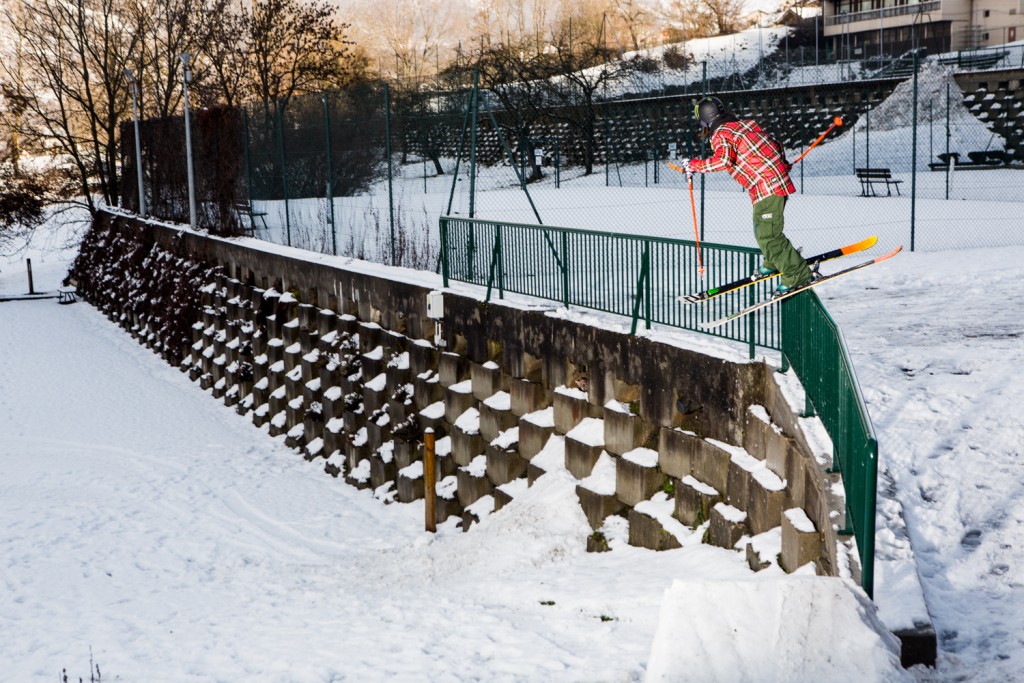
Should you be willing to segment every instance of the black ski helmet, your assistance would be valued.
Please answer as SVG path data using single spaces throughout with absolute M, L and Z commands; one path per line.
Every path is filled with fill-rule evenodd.
M 703 129 L 713 129 L 719 121 L 729 113 L 722 102 L 716 97 L 702 97 L 696 104 L 694 108 L 694 118 L 698 120 Z

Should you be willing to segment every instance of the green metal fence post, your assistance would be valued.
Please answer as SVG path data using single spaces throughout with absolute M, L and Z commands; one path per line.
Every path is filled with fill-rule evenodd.
M 645 329 L 651 330 L 652 306 L 652 285 L 653 277 L 650 252 L 650 241 L 645 241 L 644 246 L 644 258 L 647 274 L 645 286 Z
M 560 146 L 560 139 L 556 137 L 555 144 L 555 167 L 556 189 L 560 189 L 560 169 L 561 165 Z
M 870 168 L 870 103 L 867 103 L 865 110 L 865 123 L 866 121 L 865 130 L 865 168 Z
M 861 546 L 861 560 L 862 570 L 861 585 L 869 597 L 873 599 L 875 544 L 875 533 L 877 498 L 877 481 L 878 447 L 877 440 L 870 439 L 868 445 L 863 479 L 865 483 L 863 516 L 861 522 L 861 531 L 857 546 Z
M 569 281 L 569 255 L 568 234 L 565 230 L 561 231 L 562 239 L 562 252 L 561 265 L 562 287 L 563 294 L 562 299 L 564 306 L 568 309 L 570 300 Z
M 329 109 L 328 93 L 324 92 L 323 97 L 324 120 L 326 153 L 326 196 L 328 204 L 328 218 L 331 229 L 332 254 L 337 255 L 337 242 L 335 216 L 333 194 L 333 178 L 331 144 L 331 131 Z
M 706 177 L 706 173 L 700 173 L 700 203 L 701 225 L 700 232 L 701 240 L 705 240 L 705 228 L 706 224 L 705 215 Z M 701 88 L 702 96 L 708 96 L 707 61 L 704 60 L 702 70 L 702 83 Z M 701 138 L 700 153 L 701 158 L 705 158 L 707 153 L 707 138 Z
M 607 188 L 610 184 L 610 160 L 611 156 L 610 145 L 610 132 L 609 119 L 605 116 L 604 121 L 605 134 L 604 139 L 605 165 L 605 185 Z
M 646 282 L 649 278 L 649 242 L 645 241 L 641 259 L 641 267 L 634 292 L 635 294 L 634 303 L 632 313 L 632 319 L 630 335 L 635 335 L 638 326 L 640 307 L 646 297 Z M 649 308 L 646 312 L 648 319 L 648 330 L 649 328 Z
M 659 172 L 660 164 L 660 136 L 655 132 L 653 136 L 654 138 L 654 183 L 659 185 L 660 179 L 660 170 Z
M 450 215 L 454 199 L 455 188 L 459 180 L 459 173 L 465 145 L 466 135 L 469 124 L 469 120 L 472 110 L 472 91 L 466 103 L 466 108 L 455 165 L 452 178 L 452 184 L 450 189 L 449 200 L 447 206 L 446 215 Z
M 385 150 L 387 161 L 387 168 L 390 236 L 391 246 L 391 266 L 397 265 L 393 189 L 393 173 L 392 164 L 390 106 L 390 93 L 389 84 L 385 82 L 384 86 Z
M 917 120 L 918 106 L 918 58 L 916 50 L 913 54 L 913 78 L 912 153 L 911 218 L 910 250 L 915 251 L 916 223 L 916 191 L 917 169 L 917 140 L 918 124 Z
M 286 244 L 291 247 L 291 229 L 287 175 L 287 162 L 285 150 L 284 131 L 283 114 L 284 116 L 284 102 L 279 102 L 277 107 L 279 136 L 279 145 L 282 175 L 282 185 L 284 197 L 286 232 Z
M 471 137 L 470 154 L 470 186 L 469 209 L 469 218 L 475 217 L 475 189 L 477 157 L 476 156 L 478 124 L 478 85 L 479 73 L 478 69 L 474 69 L 473 76 L 472 105 Z
M 807 123 L 808 118 L 806 114 L 806 102 L 804 102 L 802 107 L 801 138 L 801 154 L 804 152 Z M 804 194 L 804 171 L 805 163 L 800 163 L 800 193 Z
M 748 353 L 751 360 L 755 358 L 756 352 L 756 332 L 755 321 L 756 315 L 748 315 Z M 752 253 L 748 255 L 748 272 L 753 273 L 757 271 L 757 263 L 758 259 L 756 255 Z M 755 302 L 755 296 L 754 287 L 748 287 L 747 305 L 752 306 Z M 781 339 L 779 344 L 781 347 Z
M 252 176 L 252 170 L 250 154 L 250 141 L 248 115 L 248 110 L 243 108 L 243 125 L 244 145 L 248 195 L 250 215 L 250 225 L 253 226 L 252 219 L 253 185 Z
M 447 288 L 449 285 L 449 250 L 448 219 L 442 216 L 439 222 L 440 228 L 440 258 L 443 286 Z
M 520 176 L 520 187 L 525 190 L 526 167 L 527 156 L 529 153 L 529 149 L 530 142 L 524 135 L 520 134 L 519 146 L 520 152 L 519 168 Z M 515 168 L 514 159 L 512 160 L 513 168 Z
M 945 199 L 949 200 L 950 178 L 951 166 L 950 159 L 950 141 L 951 137 L 950 118 L 950 84 L 947 78 L 946 89 L 945 135 L 945 150 L 946 158 L 945 185 Z
M 497 266 L 498 270 L 498 278 L 499 298 L 503 300 L 505 291 L 504 282 L 504 256 L 502 236 L 502 232 L 499 227 L 496 238 L 496 241 L 498 253 L 498 262 Z

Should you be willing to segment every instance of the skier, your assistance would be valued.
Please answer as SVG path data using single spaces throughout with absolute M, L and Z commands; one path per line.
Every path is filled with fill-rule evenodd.
M 763 276 L 777 270 L 782 275 L 776 293 L 782 294 L 808 283 L 815 276 L 805 261 L 784 234 L 784 210 L 788 195 L 796 191 L 789 174 L 790 165 L 787 161 L 782 146 L 751 119 L 741 120 L 727 110 L 717 97 L 704 97 L 694 106 L 694 115 L 701 125 L 701 138 L 711 137 L 712 156 L 706 159 L 682 159 L 681 167 L 688 175 L 725 170 L 748 191 L 752 201 L 755 238 L 764 258 L 760 271 Z

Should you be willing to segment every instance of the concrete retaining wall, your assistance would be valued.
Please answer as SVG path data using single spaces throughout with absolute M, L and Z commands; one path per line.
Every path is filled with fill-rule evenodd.
M 422 432 L 430 426 L 438 433 L 438 522 L 459 515 L 466 529 L 482 514 L 500 509 L 547 469 L 564 466 L 579 479 L 578 498 L 595 532 L 588 545 L 593 550 L 608 549 L 608 517 L 629 521 L 628 542 L 661 551 L 679 546 L 680 529 L 696 528 L 708 542 L 745 552 L 754 569 L 780 563 L 788 572 L 813 561 L 819 573 L 838 574 L 850 540 L 835 535 L 844 509 L 830 478 L 816 461 L 772 373 L 763 364 L 731 362 L 661 343 L 446 291 L 440 345 L 434 344 L 435 322 L 427 316 L 428 287 L 346 269 L 337 260 L 280 249 L 270 250 L 104 214 L 98 219 L 72 272 L 83 295 L 222 401 L 312 459 L 322 459 L 325 471 L 355 486 L 374 488 L 381 499 L 408 503 L 422 497 Z M 174 296 L 152 296 L 174 271 L 187 268 L 192 277 L 181 282 Z M 137 283 L 132 291 L 113 290 L 111 275 Z M 184 328 L 187 340 L 162 338 Z

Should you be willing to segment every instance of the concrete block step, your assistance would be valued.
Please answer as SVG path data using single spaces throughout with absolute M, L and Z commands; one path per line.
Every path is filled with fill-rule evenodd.
M 651 449 L 640 447 L 627 452 L 617 459 L 615 491 L 617 498 L 628 506 L 632 507 L 648 499 L 664 486 L 665 476 L 658 467 L 658 453 Z
M 582 479 L 590 475 L 600 455 L 604 450 L 604 429 L 603 420 L 595 418 L 584 418 L 565 434 L 565 465 L 571 474 L 578 479 Z M 558 412 L 556 398 L 556 430 Z
M 614 455 L 622 455 L 635 449 L 643 447 L 648 447 L 656 445 L 653 441 L 657 433 L 656 427 L 648 423 L 639 416 L 631 412 L 636 404 L 625 404 L 619 401 L 611 400 L 606 403 L 603 410 L 605 450 Z
M 519 445 L 520 455 L 530 461 L 544 446 L 554 431 L 553 408 L 549 408 L 525 414 L 518 420 L 519 430 Z
M 741 510 L 720 501 L 713 506 L 710 516 L 710 525 L 708 531 L 708 542 L 712 545 L 728 549 L 734 549 L 738 541 L 748 532 L 747 521 L 747 514 Z
M 657 551 L 662 551 L 680 548 L 681 544 L 675 536 L 664 529 L 661 523 L 652 516 L 631 508 L 628 513 L 629 527 L 629 544 L 635 546 Z
M 564 386 L 560 386 L 554 390 L 553 399 L 555 430 L 565 435 L 584 419 L 590 416 L 590 407 L 586 393 L 578 389 L 571 389 Z
M 716 489 L 698 480 L 690 474 L 675 483 L 675 515 L 682 523 L 691 527 L 695 527 L 709 520 L 712 507 L 723 500 L 723 495 Z

